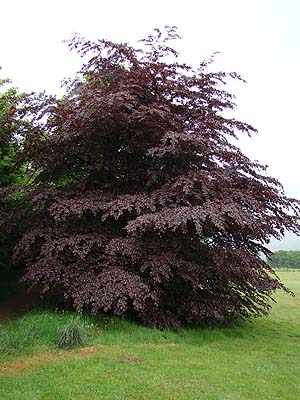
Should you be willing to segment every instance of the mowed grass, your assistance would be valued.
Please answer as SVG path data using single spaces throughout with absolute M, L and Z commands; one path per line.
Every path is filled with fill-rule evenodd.
M 152 399 L 255 400 L 296 400 L 300 399 L 300 271 L 278 272 L 282 279 L 296 294 L 295 298 L 283 293 L 276 294 L 277 305 L 275 304 L 270 317 L 242 323 L 234 327 L 209 329 L 183 329 L 177 332 L 157 330 L 143 327 L 115 318 L 101 318 L 81 317 L 88 337 L 85 347 L 73 350 L 58 350 L 56 343 L 57 332 L 60 326 L 74 317 L 68 313 L 43 311 L 31 313 L 9 324 L 4 324 L 0 330 L 0 399 L 4 400 L 73 399 L 104 400 Z

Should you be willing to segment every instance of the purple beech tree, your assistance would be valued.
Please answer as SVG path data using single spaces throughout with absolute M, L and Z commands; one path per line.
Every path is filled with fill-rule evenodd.
M 240 133 L 249 135 L 255 131 L 250 125 L 225 116 L 224 111 L 235 108 L 234 97 L 223 88 L 228 78 L 242 80 L 236 73 L 211 72 L 207 70 L 212 60 L 202 62 L 197 70 L 176 61 L 177 53 L 169 46 L 170 40 L 178 38 L 175 27 L 168 27 L 162 32 L 158 30 L 142 42 L 142 51 L 129 45 L 100 40 L 94 43 L 76 36 L 69 42 L 69 47 L 84 56 L 85 63 L 75 79 L 68 83 L 65 97 L 48 106 L 48 117 L 39 121 L 39 135 L 36 124 L 33 134 L 28 133 L 23 151 L 32 158 L 31 167 L 34 177 L 23 235 L 14 251 L 15 258 L 26 261 L 24 280 L 31 285 L 40 287 L 43 292 L 53 288 L 61 289 L 66 300 L 77 309 L 86 309 L 93 313 L 108 312 L 137 319 L 147 325 L 159 327 L 177 327 L 183 324 L 201 324 L 228 323 L 236 319 L 268 314 L 273 292 L 277 289 L 288 290 L 259 254 L 271 255 L 266 247 L 271 237 L 281 238 L 285 229 L 298 233 L 299 202 L 286 197 L 279 182 L 265 174 L 265 167 L 248 159 L 230 139 Z

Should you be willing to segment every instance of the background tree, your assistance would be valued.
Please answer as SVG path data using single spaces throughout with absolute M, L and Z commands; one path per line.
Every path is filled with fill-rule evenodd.
M 16 88 L 9 87 L 9 88 L 0 92 L 0 188 L 15 183 L 21 183 L 24 177 L 25 167 L 18 165 L 18 159 L 17 154 L 18 150 L 18 146 L 14 138 L 14 132 L 16 131 L 17 119 L 16 121 L 17 105 L 21 97 Z M 11 236 L 5 232 L 0 232 L 0 277 L 1 281 L 0 286 L 0 299 L 6 296 L 11 290 L 13 285 L 15 285 L 15 275 L 12 271 L 11 266 L 10 255 L 13 245 Z M 9 79 L 2 79 L 0 82 L 0 87 L 5 88 L 5 85 L 12 83 Z
M 234 109 L 234 99 L 223 87 L 227 78 L 242 80 L 236 73 L 210 72 L 206 70 L 213 59 L 202 62 L 197 70 L 176 61 L 177 53 L 168 44 L 170 40 L 178 38 L 175 28 L 167 27 L 164 33 L 158 30 L 142 42 L 143 49 L 136 49 L 127 44 L 117 44 L 102 39 L 94 43 L 75 36 L 69 43 L 70 48 L 79 52 L 85 58 L 85 63 L 75 79 L 68 84 L 66 96 L 48 109 L 49 117 L 39 124 L 39 130 L 27 135 L 25 148 L 32 160 L 36 189 L 30 195 L 30 211 L 26 231 L 15 249 L 15 259 L 24 259 L 27 265 L 24 281 L 39 286 L 45 292 L 54 286 L 63 292 L 66 300 L 79 309 L 87 309 L 94 313 L 103 311 L 137 318 L 147 325 L 161 327 L 205 323 L 227 323 L 235 319 L 267 314 L 274 289 L 286 289 L 259 254 L 271 255 L 266 246 L 271 236 L 281 237 L 285 229 L 298 233 L 299 202 L 285 197 L 280 183 L 265 174 L 265 167 L 248 159 L 230 140 L 239 132 L 250 135 L 254 130 L 250 125 L 224 116 L 224 111 Z
M 16 277 L 19 273 L 16 268 L 12 268 L 11 261 L 11 253 L 12 249 L 24 231 L 25 227 L 25 210 L 24 195 L 28 188 L 24 186 L 28 181 L 29 177 L 30 163 L 26 149 L 30 147 L 28 141 L 29 137 L 37 136 L 39 127 L 38 119 L 42 117 L 46 96 L 42 94 L 32 94 L 20 93 L 17 88 L 11 86 L 11 81 L 8 79 L 0 79 L 0 109 L 0 283 L 0 298 L 11 292 L 12 288 L 16 286 Z
M 23 95 L 18 93 L 17 89 L 11 87 L 0 94 L 0 187 L 10 184 L 20 182 L 22 180 L 24 173 L 24 169 L 17 165 L 18 159 L 16 154 L 18 150 L 18 146 L 14 136 L 15 136 L 17 121 L 17 105 Z M 0 87 L 12 82 L 8 79 L 2 79 L 0 82 Z
M 20 93 L 18 89 L 10 86 L 7 88 L 4 87 L 11 84 L 10 79 L 0 79 L 0 88 L 4 89 L 0 93 L 0 187 L 18 183 L 27 183 L 30 175 L 30 157 L 27 150 L 32 147 L 31 139 L 38 137 L 46 137 L 47 133 L 43 129 L 43 124 L 39 121 L 46 116 L 48 108 L 55 98 L 44 93 L 34 94 L 36 93 Z

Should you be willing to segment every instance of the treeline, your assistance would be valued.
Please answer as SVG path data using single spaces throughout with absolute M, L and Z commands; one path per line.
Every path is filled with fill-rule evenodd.
M 269 265 L 273 268 L 283 268 L 300 269 L 300 251 L 287 251 L 281 250 L 273 253 L 271 258 L 269 260 Z

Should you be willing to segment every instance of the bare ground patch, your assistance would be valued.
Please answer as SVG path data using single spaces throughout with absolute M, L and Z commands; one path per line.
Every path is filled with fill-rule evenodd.
M 125 361 L 131 363 L 141 363 L 142 361 L 143 360 L 138 357 L 134 356 L 124 356 L 120 358 L 120 360 Z
M 54 351 L 42 352 L 32 356 L 18 358 L 17 360 L 6 362 L 0 364 L 0 375 L 13 375 L 24 372 L 24 371 L 42 367 L 52 362 L 69 359 L 76 358 L 87 358 L 93 355 L 100 350 L 105 348 L 104 346 L 96 345 L 94 346 L 86 347 L 74 350 L 66 351 Z

